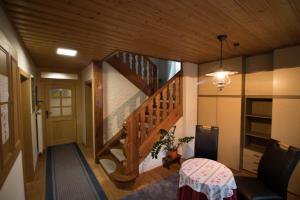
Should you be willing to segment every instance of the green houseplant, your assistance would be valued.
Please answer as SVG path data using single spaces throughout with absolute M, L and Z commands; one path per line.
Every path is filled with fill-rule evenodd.
M 167 156 L 173 158 L 174 160 L 177 156 L 177 151 L 180 146 L 185 143 L 189 143 L 190 141 L 194 139 L 194 137 L 187 137 L 179 138 L 176 142 L 175 138 L 174 133 L 175 135 L 176 126 L 173 126 L 171 130 L 169 131 L 162 129 L 160 131 L 160 140 L 155 143 L 152 148 L 151 153 L 152 158 L 153 158 L 157 159 L 160 151 L 163 147 L 163 150 L 167 152 Z

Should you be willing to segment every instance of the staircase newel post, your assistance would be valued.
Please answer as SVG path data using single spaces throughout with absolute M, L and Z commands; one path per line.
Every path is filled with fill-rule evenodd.
M 126 173 L 129 174 L 137 174 L 139 173 L 138 169 L 139 163 L 139 153 L 138 136 L 137 121 L 135 115 L 131 115 L 127 120 L 126 127 L 127 125 L 127 160 Z

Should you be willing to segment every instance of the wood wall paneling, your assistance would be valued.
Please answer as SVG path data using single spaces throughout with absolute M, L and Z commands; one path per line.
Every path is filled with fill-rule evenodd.
M 94 126 L 95 137 L 94 135 L 95 141 L 95 152 L 96 154 L 100 151 L 103 146 L 103 97 L 102 78 L 102 63 L 100 62 L 93 62 L 93 74 L 94 96 Z M 95 161 L 98 162 L 98 160 Z
M 101 59 L 116 49 L 169 59 L 189 61 L 195 63 L 203 63 L 208 61 L 215 60 L 219 57 L 219 47 L 215 36 L 221 32 L 226 32 L 229 36 L 228 41 L 224 46 L 224 57 L 230 57 L 255 54 L 268 51 L 275 48 L 300 43 L 299 5 L 296 0 L 286 1 L 272 1 L 268 2 L 256 0 L 251 2 L 224 0 L 210 1 L 201 1 L 195 0 L 179 2 L 149 0 L 151 1 L 135 1 L 123 3 L 116 1 L 71 1 L 5 0 L 4 4 L 23 41 L 39 67 L 63 66 L 83 68 L 93 59 Z M 78 56 L 73 60 L 55 55 L 55 50 L 58 46 L 74 48 L 79 50 Z M 237 49 L 232 47 L 232 42 L 240 42 L 241 46 Z M 206 12 L 198 12 L 202 9 Z

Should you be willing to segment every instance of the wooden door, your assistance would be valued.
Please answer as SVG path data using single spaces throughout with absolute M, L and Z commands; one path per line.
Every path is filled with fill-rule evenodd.
M 76 136 L 76 114 L 75 97 L 76 99 L 75 91 L 75 87 L 62 84 L 53 86 L 53 85 L 46 87 L 46 98 L 47 108 L 46 115 L 47 145 L 50 146 L 67 143 L 75 142 L 77 137 Z

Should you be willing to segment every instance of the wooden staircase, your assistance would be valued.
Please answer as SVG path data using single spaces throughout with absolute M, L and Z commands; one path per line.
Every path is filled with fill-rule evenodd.
M 125 77 L 148 96 L 150 96 L 155 92 L 158 87 L 158 83 L 157 66 L 146 56 L 131 53 L 127 52 L 118 52 L 112 56 L 105 61 L 107 62 L 117 70 Z
M 108 141 L 97 155 L 99 162 L 111 179 L 117 182 L 129 182 L 135 180 L 139 173 L 139 165 L 149 153 L 153 145 L 160 138 L 159 131 L 161 128 L 168 130 L 175 124 L 182 115 L 182 70 L 176 74 L 176 75 L 160 88 L 155 91 L 153 91 L 156 86 L 151 87 L 152 95 L 126 119 L 123 125 L 123 129 L 121 131 Z M 120 56 L 116 55 L 109 59 L 111 64 L 120 62 Z

